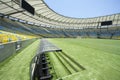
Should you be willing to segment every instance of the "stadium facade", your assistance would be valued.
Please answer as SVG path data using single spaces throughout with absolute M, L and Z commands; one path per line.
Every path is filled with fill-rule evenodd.
M 38 34 L 44 37 L 85 37 L 108 38 L 112 38 L 119 39 L 120 33 L 120 27 L 119 29 L 120 23 L 120 14 L 115 14 L 103 16 L 91 18 L 74 18 L 61 15 L 58 13 L 57 13 L 48 7 L 46 3 L 42 0 L 27 0 L 27 1 L 30 5 L 34 7 L 35 11 L 35 15 L 34 16 L 29 13 L 25 10 L 21 8 L 20 4 L 20 0 L 1 0 L 0 3 L 1 7 L 0 8 L 0 12 L 1 20 L 5 22 L 6 22 L 5 18 L 11 20 L 12 20 L 11 23 L 16 23 L 20 22 L 20 24 L 21 24 L 27 27 L 28 31 L 30 31 L 30 29 L 33 33 Z M 30 27 L 26 26 L 27 25 L 32 26 Z M 15 22 L 12 22 L 13 20 Z M 1 24 L 2 26 L 2 21 Z M 33 29 L 34 28 L 36 29 Z

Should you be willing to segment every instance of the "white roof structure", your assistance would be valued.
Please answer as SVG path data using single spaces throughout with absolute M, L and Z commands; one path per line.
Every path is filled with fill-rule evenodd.
M 98 24 L 98 22 L 106 21 L 108 20 L 112 20 L 116 18 L 118 19 L 118 16 L 120 19 L 120 14 L 117 14 L 100 17 L 90 18 L 77 18 L 67 17 L 62 15 L 58 13 L 57 13 L 48 7 L 46 3 L 45 4 L 44 0 L 26 0 L 29 4 L 35 8 L 35 14 L 34 16 L 29 13 L 25 10 L 20 7 L 20 0 L 0 0 L 0 13 L 2 13 L 6 15 L 10 16 L 23 20 L 34 23 L 39 24 L 50 26 L 66 27 L 79 27 L 83 26 L 81 27 L 87 26 L 85 27 L 90 26 L 97 26 Z

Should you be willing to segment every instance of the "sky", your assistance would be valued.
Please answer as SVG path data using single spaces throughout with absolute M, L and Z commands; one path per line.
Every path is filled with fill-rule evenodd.
M 86 18 L 95 17 L 108 15 L 118 13 L 120 13 L 120 0 L 44 0 L 47 5 L 54 11 L 62 15 L 70 17 L 79 18 Z

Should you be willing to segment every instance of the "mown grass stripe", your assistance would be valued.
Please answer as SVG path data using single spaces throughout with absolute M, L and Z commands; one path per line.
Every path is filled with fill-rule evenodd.
M 63 52 L 60 52 L 67 57 L 78 66 L 79 66 L 80 69 L 85 70 L 85 68 L 77 62 L 72 58 Z

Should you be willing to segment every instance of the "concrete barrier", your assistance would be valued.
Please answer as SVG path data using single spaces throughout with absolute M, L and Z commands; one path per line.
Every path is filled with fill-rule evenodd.
M 5 44 L 0 44 L 0 62 L 1 62 L 12 55 L 13 54 L 14 54 L 18 51 L 23 49 L 29 45 L 37 39 L 30 39 L 28 40 L 20 41 L 16 42 L 12 42 Z

